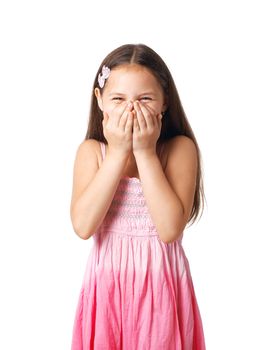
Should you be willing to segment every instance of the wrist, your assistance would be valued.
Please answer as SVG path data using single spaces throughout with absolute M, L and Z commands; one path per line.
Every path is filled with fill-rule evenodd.
M 118 160 L 127 160 L 129 157 L 130 152 L 128 151 L 117 148 L 110 148 L 108 145 L 107 150 L 107 154 L 108 156 Z
M 151 157 L 157 156 L 156 149 L 151 149 L 151 148 L 149 149 L 142 149 L 133 151 L 135 158 L 153 158 Z

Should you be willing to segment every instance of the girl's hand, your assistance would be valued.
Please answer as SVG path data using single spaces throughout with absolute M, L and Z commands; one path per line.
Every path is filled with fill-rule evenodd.
M 108 112 L 103 112 L 104 117 L 102 122 L 104 135 L 108 143 L 108 147 L 110 151 L 127 155 L 132 151 L 132 135 L 133 119 L 133 115 L 131 111 L 132 107 L 131 103 L 123 103 L 116 106 L 108 116 Z
M 162 114 L 157 114 L 149 107 L 138 101 L 134 101 L 134 107 L 135 113 L 133 125 L 133 153 L 144 151 L 156 152 L 156 144 L 161 132 L 161 124 Z

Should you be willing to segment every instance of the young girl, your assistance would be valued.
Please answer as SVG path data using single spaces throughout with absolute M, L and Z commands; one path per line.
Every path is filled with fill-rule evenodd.
M 77 307 L 72 336 L 72 350 L 121 350 L 205 350 L 205 345 L 202 322 L 195 294 L 188 261 L 182 246 L 183 231 L 188 223 L 196 220 L 204 200 L 200 153 L 195 137 L 183 110 L 172 76 L 162 58 L 150 48 L 142 44 L 136 45 L 128 44 L 115 49 L 103 61 L 99 68 L 94 82 L 89 123 L 85 139 L 78 147 L 75 161 L 71 207 L 71 218 L 74 230 L 81 239 L 93 238 L 93 245 L 88 259 Z

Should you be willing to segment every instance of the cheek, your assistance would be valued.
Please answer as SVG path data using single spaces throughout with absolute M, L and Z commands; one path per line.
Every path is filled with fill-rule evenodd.
M 111 106 L 107 105 L 104 105 L 104 110 L 106 113 L 110 113 L 112 110 Z
M 149 109 L 152 110 L 154 114 L 158 114 L 161 113 L 162 107 L 160 103 L 156 101 L 152 102 L 154 101 L 147 101 L 142 103 Z
M 113 111 L 113 110 L 116 106 L 116 104 L 114 103 L 104 103 L 103 107 L 105 112 L 109 114 L 109 113 Z

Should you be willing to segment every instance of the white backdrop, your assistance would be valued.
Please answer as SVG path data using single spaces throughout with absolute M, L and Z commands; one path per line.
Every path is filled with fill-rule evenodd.
M 279 349 L 278 328 L 279 323 L 278 246 L 276 239 L 279 233 L 278 216 L 278 99 L 279 93 L 278 14 L 274 1 L 170 1 L 112 1 L 108 2 L 48 0 L 44 1 L 2 1 L 0 7 L 1 62 L 0 69 L 0 88 L 1 214 L 0 257 L 1 278 L 0 299 L 0 349 L 57 350 L 70 349 L 73 321 L 86 261 L 92 244 L 91 240 L 84 241 L 74 233 L 70 219 L 70 205 L 74 157 L 78 146 L 84 138 L 88 120 L 91 91 L 96 71 L 103 58 L 114 48 L 127 43 L 143 43 L 150 46 L 162 56 L 172 73 L 188 118 L 197 138 L 202 153 L 207 206 L 201 220 L 184 232 L 183 246 L 189 260 L 197 298 L 203 321 L 207 350 L 246 350 Z

